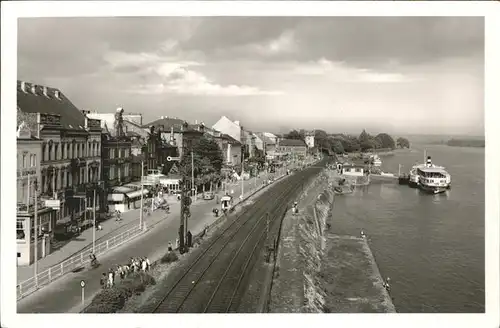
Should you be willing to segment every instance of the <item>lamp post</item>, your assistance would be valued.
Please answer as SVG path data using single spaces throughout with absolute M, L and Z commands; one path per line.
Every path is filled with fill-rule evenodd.
M 244 160 L 245 156 L 244 155 L 244 151 L 242 154 L 242 161 L 241 166 L 242 164 L 241 173 L 241 195 L 240 199 L 243 199 L 244 197 Z
M 37 180 L 35 180 L 34 185 L 34 230 L 35 232 L 34 237 L 35 241 L 34 254 L 35 261 L 34 259 L 34 277 L 36 289 L 38 289 L 38 279 L 37 275 L 38 271 L 38 221 L 38 185 Z M 29 210 L 29 202 L 28 204 L 28 212 Z
M 144 160 L 142 160 L 141 163 L 141 197 L 140 214 L 140 218 L 139 229 L 144 229 L 143 220 L 144 193 L 143 191 L 144 183 Z
M 95 253 L 95 249 L 96 233 L 96 196 L 97 187 L 99 187 L 101 185 L 102 181 L 98 181 L 97 184 L 98 185 L 94 187 L 93 196 L 93 235 L 92 252 Z

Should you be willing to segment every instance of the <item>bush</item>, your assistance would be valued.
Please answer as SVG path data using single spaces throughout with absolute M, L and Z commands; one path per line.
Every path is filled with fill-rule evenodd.
M 178 257 L 176 253 L 172 251 L 173 252 L 167 252 L 161 259 L 161 263 L 170 263 L 174 262 L 178 260 Z
M 127 299 L 133 295 L 137 295 L 143 292 L 147 286 L 156 284 L 155 279 L 150 275 L 143 272 L 136 272 L 138 273 L 133 273 L 123 280 L 118 282 L 113 288 L 105 289 L 98 293 L 93 299 L 90 305 L 85 309 L 85 313 L 114 313 L 123 308 Z

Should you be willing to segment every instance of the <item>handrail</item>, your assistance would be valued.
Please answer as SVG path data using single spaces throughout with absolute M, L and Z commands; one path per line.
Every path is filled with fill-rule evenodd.
M 69 258 L 37 274 L 37 284 L 35 284 L 35 278 L 34 276 L 16 285 L 17 293 L 17 301 L 29 295 L 44 286 L 49 284 L 67 273 L 80 269 L 90 262 L 89 256 L 92 252 L 92 248 L 82 250 Z M 100 255 L 116 247 L 120 246 L 143 232 L 138 225 L 133 225 L 135 226 L 123 232 L 100 243 L 95 245 L 95 255 Z

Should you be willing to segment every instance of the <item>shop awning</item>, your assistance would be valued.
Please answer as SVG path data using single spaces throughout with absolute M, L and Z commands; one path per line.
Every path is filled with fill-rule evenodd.
M 137 190 L 139 191 L 134 191 L 126 194 L 127 197 L 132 199 L 135 198 L 140 197 L 141 195 L 141 190 Z M 144 189 L 143 192 L 144 195 L 146 195 L 150 192 L 148 190 Z
M 107 199 L 108 201 L 112 201 L 123 202 L 125 195 L 120 193 L 121 194 L 117 194 L 113 193 L 114 194 L 108 194 Z

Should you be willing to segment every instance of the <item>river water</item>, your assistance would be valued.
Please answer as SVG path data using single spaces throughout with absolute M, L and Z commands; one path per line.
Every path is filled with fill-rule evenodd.
M 441 195 L 429 195 L 396 183 L 373 183 L 366 187 L 358 187 L 353 194 L 336 197 L 333 211 L 335 223 L 331 230 L 340 234 L 359 235 L 362 228 L 367 235 L 382 276 L 391 278 L 391 294 L 398 312 L 465 313 L 485 312 L 485 245 L 484 240 L 485 192 L 484 171 L 485 165 L 484 148 L 472 148 L 450 147 L 443 145 L 415 145 L 413 150 L 397 151 L 394 156 L 382 157 L 382 169 L 386 172 L 398 173 L 398 163 L 403 165 L 402 172 L 407 173 L 409 169 L 416 161 L 423 162 L 425 148 L 435 164 L 445 166 L 452 177 L 452 189 Z

